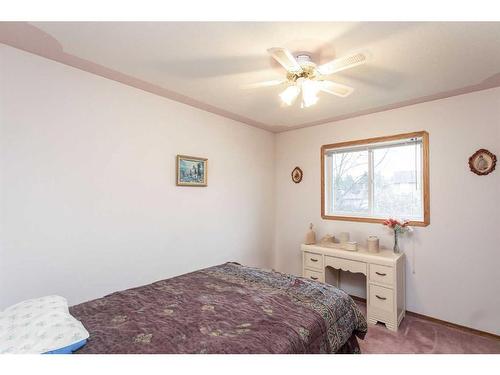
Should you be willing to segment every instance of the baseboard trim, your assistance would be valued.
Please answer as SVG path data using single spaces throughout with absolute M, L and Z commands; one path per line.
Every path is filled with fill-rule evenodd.
M 406 314 L 425 320 L 444 325 L 453 328 L 466 332 L 471 333 L 482 336 L 488 338 L 492 338 L 500 341 L 500 336 L 492 333 L 475 329 L 439 319 L 425 315 L 413 312 L 407 310 Z M 358 296 L 350 295 L 350 297 L 354 300 L 366 303 L 366 299 Z

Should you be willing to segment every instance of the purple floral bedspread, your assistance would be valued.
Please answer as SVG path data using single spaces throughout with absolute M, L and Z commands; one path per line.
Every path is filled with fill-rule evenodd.
M 81 321 L 90 333 L 88 343 L 77 353 L 333 353 L 360 352 L 355 336 L 363 338 L 367 329 L 366 321 L 354 302 L 345 292 L 333 286 L 290 275 L 242 266 L 235 263 L 228 263 L 143 286 L 119 292 L 71 307 L 70 312 Z

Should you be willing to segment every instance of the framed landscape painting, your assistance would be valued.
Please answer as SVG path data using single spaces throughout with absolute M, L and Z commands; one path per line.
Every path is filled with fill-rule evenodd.
M 204 158 L 182 155 L 177 155 L 176 172 L 176 186 L 207 186 L 207 160 L 208 159 Z

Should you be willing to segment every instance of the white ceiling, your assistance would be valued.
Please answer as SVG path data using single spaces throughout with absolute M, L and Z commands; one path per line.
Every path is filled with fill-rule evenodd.
M 279 131 L 355 114 L 364 111 L 475 85 L 500 74 L 500 23 L 365 23 L 278 23 L 165 22 L 151 23 L 125 22 L 91 22 L 85 23 L 63 22 L 31 23 L 53 37 L 61 44 L 65 52 L 154 84 L 196 100 L 257 122 Z M 274 87 L 246 90 L 240 89 L 241 85 L 284 77 L 284 70 L 269 57 L 266 50 L 271 47 L 285 47 L 293 52 L 302 51 L 310 52 L 317 63 L 323 63 L 357 49 L 367 49 L 373 57 L 369 63 L 335 75 L 330 79 L 356 88 L 351 96 L 343 98 L 321 93 L 318 104 L 302 110 L 297 103 L 291 107 L 282 107 L 278 95 L 285 87 Z

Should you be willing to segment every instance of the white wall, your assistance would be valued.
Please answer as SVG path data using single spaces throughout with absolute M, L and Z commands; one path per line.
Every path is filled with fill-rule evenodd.
M 412 237 L 405 240 L 402 244 L 407 256 L 407 306 L 408 310 L 463 325 L 500 334 L 500 165 L 494 173 L 487 176 L 477 176 L 468 170 L 468 157 L 479 148 L 485 148 L 500 156 L 500 89 L 496 88 L 328 124 L 278 134 L 276 141 L 276 206 L 275 266 L 278 270 L 297 274 L 301 273 L 301 256 L 299 247 L 307 230 L 308 222 L 316 224 L 318 238 L 327 233 L 350 232 L 353 239 L 363 243 L 368 235 L 379 235 L 384 246 L 391 246 L 392 238 L 380 224 L 359 223 L 322 220 L 320 214 L 320 146 L 325 144 L 421 130 L 427 130 L 430 134 L 431 226 L 418 228 Z M 365 296 L 363 276 L 346 274 L 342 287 L 356 295 Z M 290 170 L 299 165 L 305 173 L 302 183 L 294 184 L 290 178 Z
M 4 45 L 0 45 L 0 308 L 26 298 L 54 293 L 66 296 L 71 304 L 98 297 L 110 292 L 147 283 L 204 267 L 231 261 L 265 267 L 271 266 L 273 227 L 274 135 L 269 133 L 138 90 Z M 208 188 L 175 187 L 175 154 L 184 154 L 207 157 L 209 165 Z

